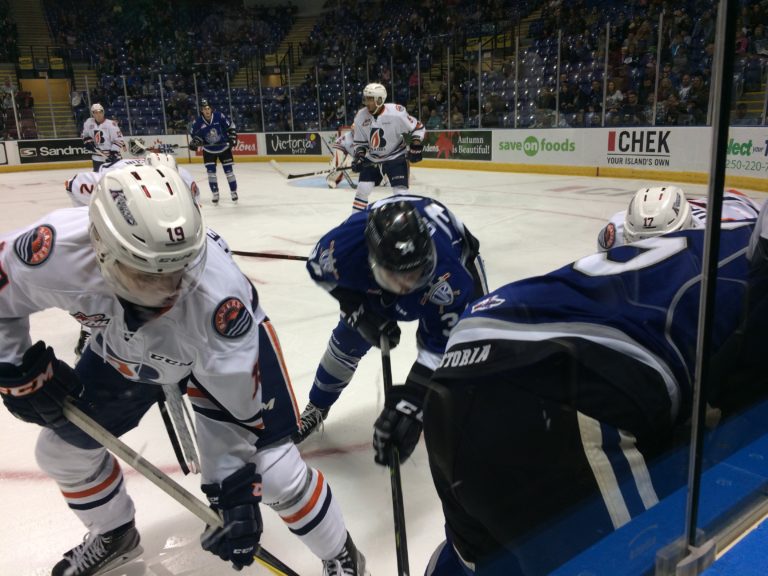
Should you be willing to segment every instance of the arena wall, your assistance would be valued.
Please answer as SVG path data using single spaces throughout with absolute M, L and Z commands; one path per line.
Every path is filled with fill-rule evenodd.
M 707 182 L 712 153 L 711 129 L 707 127 L 619 127 L 613 128 L 578 129 L 464 130 L 428 132 L 422 167 L 634 178 L 682 182 L 703 183 Z M 241 133 L 235 153 L 236 161 L 266 161 L 275 158 L 282 162 L 326 162 L 331 153 L 326 143 L 335 138 L 335 132 Z M 768 192 L 768 127 L 733 127 L 730 132 L 727 150 L 727 185 Z M 80 139 L 8 141 L 0 143 L 0 172 L 24 170 L 91 166 Z M 190 152 L 186 135 L 143 136 L 148 146 L 164 143 L 177 146 L 177 156 L 181 163 L 200 163 L 203 154 Z

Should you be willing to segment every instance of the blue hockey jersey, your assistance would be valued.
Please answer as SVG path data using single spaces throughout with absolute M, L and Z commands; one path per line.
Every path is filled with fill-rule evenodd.
M 572 338 L 585 339 L 623 353 L 645 364 L 660 374 L 669 393 L 673 419 L 688 408 L 691 401 L 695 364 L 704 239 L 704 230 L 689 230 L 644 240 L 586 257 L 548 274 L 507 284 L 469 306 L 453 331 L 436 378 L 443 380 L 503 373 L 512 381 L 529 362 L 538 342 Z M 724 223 L 721 235 L 712 344 L 715 351 L 731 335 L 744 317 L 750 267 L 746 252 L 755 221 Z M 616 387 L 625 386 L 619 377 Z M 510 353 L 512 349 L 526 352 L 518 354 Z
M 323 236 L 315 247 L 307 264 L 308 271 L 313 280 L 329 291 L 339 288 L 361 294 L 370 310 L 393 321 L 419 321 L 417 336 L 421 348 L 442 355 L 451 329 L 455 325 L 466 306 L 481 294 L 474 294 L 474 279 L 467 265 L 475 257 L 477 246 L 473 247 L 463 223 L 442 204 L 432 199 L 414 195 L 398 195 L 375 202 L 366 211 L 353 214 L 346 221 Z M 408 200 L 427 221 L 436 248 L 437 264 L 432 280 L 423 288 L 407 295 L 395 295 L 382 290 L 375 281 L 368 263 L 368 253 L 364 233 L 369 211 L 384 203 Z
M 234 129 L 235 125 L 220 111 L 214 110 L 210 121 L 206 121 L 202 116 L 198 117 L 193 124 L 189 134 L 190 138 L 199 137 L 203 142 L 203 150 L 212 153 L 221 153 L 229 147 L 227 132 L 230 129 Z

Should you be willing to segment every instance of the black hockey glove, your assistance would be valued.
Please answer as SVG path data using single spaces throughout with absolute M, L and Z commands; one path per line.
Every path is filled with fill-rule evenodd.
M 407 381 L 404 385 L 393 386 L 386 399 L 384 408 L 374 424 L 373 447 L 375 451 L 374 459 L 376 463 L 385 466 L 389 464 L 393 449 L 397 448 L 400 462 L 406 461 L 413 452 L 419 440 L 422 429 L 423 411 L 422 407 L 427 388 L 413 382 Z
M 121 156 L 120 152 L 112 150 L 108 151 L 106 157 L 106 162 L 111 164 L 121 160 Z
M 196 152 L 203 144 L 203 143 L 202 139 L 196 136 L 197 137 L 193 137 L 189 143 L 189 149 L 192 151 Z
M 408 160 L 412 163 L 417 163 L 423 160 L 422 159 L 423 145 L 420 140 L 415 140 L 409 145 L 408 156 Z
M 352 171 L 356 173 L 360 173 L 365 163 L 366 158 L 367 148 L 363 147 L 356 150 L 354 156 L 352 163 Z
M 230 147 L 234 149 L 237 146 L 238 140 L 237 134 L 235 128 L 231 128 L 227 130 L 227 137 Z
M 391 350 L 399 344 L 401 332 L 396 322 L 383 317 L 369 310 L 363 301 L 354 309 L 349 309 L 342 305 L 343 321 L 351 328 L 355 330 L 370 344 L 375 347 L 380 347 L 380 338 L 382 334 L 388 337 Z
M 92 153 L 96 153 L 96 146 L 94 141 L 93 138 L 87 137 L 89 138 L 84 138 L 83 142 L 84 146 L 87 151 Z
M 65 397 L 79 395 L 82 389 L 79 379 L 71 367 L 56 358 L 51 347 L 47 347 L 43 341 L 39 341 L 25 352 L 20 366 L 8 363 L 0 363 L 0 395 L 7 409 L 15 416 L 23 421 L 49 427 L 58 427 L 67 423 L 61 405 Z
M 225 561 L 231 561 L 234 569 L 240 571 L 243 567 L 252 565 L 263 527 L 259 506 L 262 490 L 261 475 L 256 472 L 255 464 L 250 463 L 223 480 L 222 484 L 206 484 L 201 486 L 209 501 L 212 509 L 220 513 L 223 519 L 224 526 L 220 528 L 207 527 L 201 538 L 202 548 L 218 556 Z

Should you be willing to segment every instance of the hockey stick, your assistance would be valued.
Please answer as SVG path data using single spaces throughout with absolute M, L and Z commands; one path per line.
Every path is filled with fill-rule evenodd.
M 269 163 L 272 168 L 276 171 L 282 176 L 286 178 L 288 177 L 288 173 L 280 167 L 276 160 L 272 159 L 271 159 Z
M 342 167 L 312 172 L 297 174 L 289 174 L 285 177 L 288 179 L 292 179 L 301 178 L 320 175 L 325 175 L 335 171 L 344 171 L 349 170 L 353 167 L 351 166 L 347 167 Z
M 210 526 L 223 527 L 223 522 L 217 513 L 139 454 L 108 431 L 74 405 L 70 399 L 65 399 L 62 406 L 65 417 L 76 426 L 85 432 L 182 505 L 204 522 Z M 260 546 L 254 555 L 256 559 L 276 574 L 283 576 L 299 576 L 298 574 L 262 547 Z
M 174 428 L 173 423 L 169 414 L 164 400 L 159 398 L 157 403 L 168 435 L 178 462 L 184 475 L 188 475 L 190 471 Z
M 263 258 L 280 259 L 291 260 L 304 261 L 308 261 L 308 257 L 302 256 L 282 254 L 277 254 L 258 252 L 254 252 L 231 250 L 231 254 L 240 256 L 255 257 Z
M 398 576 L 408 576 L 410 572 L 407 548 L 405 517 L 400 470 L 399 452 L 397 448 L 393 448 L 388 465 L 390 472 L 390 478 L 392 497 L 398 572 Z M 389 340 L 383 333 L 380 338 L 385 400 L 390 395 L 392 387 L 392 377 Z

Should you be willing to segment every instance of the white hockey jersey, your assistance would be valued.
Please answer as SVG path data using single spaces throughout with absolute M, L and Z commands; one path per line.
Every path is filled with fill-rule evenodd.
M 737 190 L 730 189 L 725 191 L 723 196 L 722 221 L 737 221 L 757 218 L 761 205 Z M 624 233 L 624 226 L 626 210 L 622 210 L 613 215 L 606 226 L 602 228 L 598 235 L 597 247 L 599 251 L 606 251 L 611 248 L 626 244 Z M 695 229 L 706 227 L 708 198 L 688 198 L 688 202 L 691 209 L 691 228 Z
M 410 139 L 424 140 L 426 130 L 423 124 L 415 118 L 409 115 L 403 106 L 392 103 L 385 103 L 380 113 L 374 116 L 365 108 L 360 109 L 356 115 L 353 124 L 354 128 L 353 137 L 355 150 L 362 147 L 367 148 L 366 158 L 374 162 L 380 162 L 405 156 Z
M 104 119 L 101 124 L 97 124 L 94 118 L 90 117 L 85 121 L 82 136 L 83 139 L 89 138 L 93 139 L 96 148 L 107 154 L 111 151 L 122 153 L 125 148 L 123 136 L 119 128 L 115 122 L 109 119 Z M 93 154 L 92 159 L 96 161 L 104 161 L 104 155 L 98 154 Z
M 265 313 L 256 300 L 256 292 L 229 255 L 216 240 L 216 234 L 209 230 L 205 267 L 198 284 L 165 313 L 132 332 L 126 325 L 123 308 L 101 275 L 88 233 L 89 219 L 87 206 L 55 210 L 27 228 L 0 237 L 0 362 L 19 363 L 31 343 L 29 315 L 53 307 L 68 311 L 72 317 L 92 330 L 91 349 L 129 380 L 160 384 L 177 383 L 190 374 L 243 425 L 197 418 L 197 436 L 201 457 L 203 482 L 219 481 L 254 459 L 256 435 L 250 431 L 262 425 L 262 391 L 255 378 L 259 353 L 258 325 L 265 320 Z
M 122 159 L 114 163 L 105 164 L 100 167 L 98 172 L 79 172 L 72 178 L 65 181 L 65 189 L 74 207 L 75 206 L 86 206 L 90 204 L 92 194 L 96 186 L 100 181 L 105 173 L 123 168 L 129 166 L 142 166 L 146 164 L 144 158 Z M 191 174 L 187 170 L 178 165 L 177 169 L 180 176 L 192 193 L 196 202 L 200 205 L 200 194 L 199 189 Z

